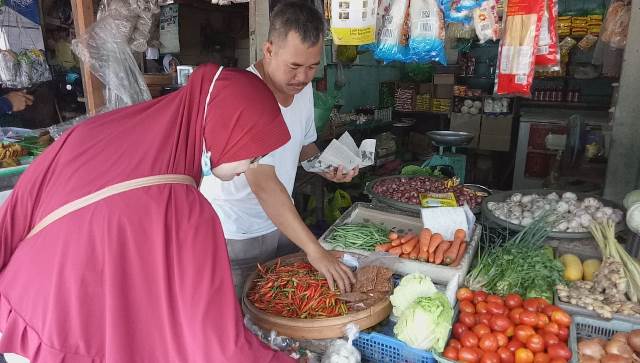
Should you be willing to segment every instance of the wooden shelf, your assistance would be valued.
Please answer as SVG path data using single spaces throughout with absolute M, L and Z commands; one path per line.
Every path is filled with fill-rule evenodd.
M 578 103 L 570 102 L 561 102 L 539 101 L 535 101 L 526 99 L 522 99 L 520 103 L 520 107 L 538 107 L 555 108 L 559 108 L 577 110 L 595 110 L 606 111 L 611 107 L 608 105 L 599 104 L 576 102 Z

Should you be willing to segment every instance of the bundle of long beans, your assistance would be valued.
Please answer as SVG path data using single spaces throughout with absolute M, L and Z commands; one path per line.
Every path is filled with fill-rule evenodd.
M 335 227 L 329 236 L 326 241 L 334 247 L 345 249 L 356 249 L 368 251 L 373 251 L 378 244 L 388 242 L 388 238 L 389 230 L 381 226 L 373 224 L 361 223 L 363 224 L 347 224 Z

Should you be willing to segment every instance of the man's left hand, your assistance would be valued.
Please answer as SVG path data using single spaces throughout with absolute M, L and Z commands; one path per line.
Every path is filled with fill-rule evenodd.
M 358 166 L 347 173 L 344 173 L 344 168 L 342 165 L 337 168 L 335 168 L 329 172 L 325 172 L 320 174 L 325 178 L 333 182 L 340 183 L 344 183 L 351 182 L 354 177 L 358 175 L 359 170 Z

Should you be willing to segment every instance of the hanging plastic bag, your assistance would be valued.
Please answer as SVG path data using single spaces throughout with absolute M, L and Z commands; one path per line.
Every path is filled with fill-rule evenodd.
M 331 112 L 336 102 L 337 98 L 335 94 L 331 92 L 320 92 L 314 91 L 314 117 L 317 134 L 321 134 L 324 130 L 330 117 Z
M 614 49 L 624 49 L 626 45 L 627 36 L 631 13 L 631 3 L 624 0 L 619 0 L 612 2 L 607 12 L 602 29 L 600 39 Z
M 535 60 L 536 70 L 541 71 L 560 71 L 560 54 L 558 46 L 558 34 L 556 26 L 558 13 L 558 0 L 546 0 L 544 13 L 541 22 L 539 39 L 536 49 L 536 55 Z
M 331 23 L 330 27 L 335 45 L 360 45 L 369 44 L 375 42 L 376 30 L 376 2 L 372 1 L 350 0 L 331 1 Z
M 498 40 L 500 35 L 499 32 L 499 21 L 497 13 L 497 6 L 495 0 L 484 0 L 478 8 L 474 9 L 473 16 L 475 31 L 480 43 L 483 43 L 489 40 L 494 41 Z
M 376 59 L 384 61 L 386 63 L 396 61 L 406 61 L 408 51 L 407 47 L 409 34 L 408 13 L 409 0 L 395 0 L 388 9 L 388 13 L 383 14 L 383 21 L 384 25 L 380 33 L 380 38 L 374 55 Z
M 479 2 L 472 0 L 443 0 L 442 5 L 444 12 L 444 16 L 447 23 L 461 23 L 470 26 L 473 19 L 473 10 L 479 6 Z
M 541 21 L 544 11 L 544 0 L 509 0 L 506 5 L 503 26 L 504 31 L 499 48 L 498 63 L 494 93 L 498 95 L 507 95 L 527 97 L 531 96 L 531 87 L 534 75 L 535 55 L 535 48 L 538 43 Z
M 338 189 L 329 199 L 325 208 L 325 219 L 328 224 L 332 224 L 336 222 L 340 217 L 342 215 L 342 211 L 348 208 L 352 205 L 351 199 L 348 193 L 343 190 Z
M 435 61 L 445 65 L 447 64 L 445 52 L 445 29 L 443 13 L 437 1 L 438 0 L 412 0 L 409 9 L 410 19 L 409 57 L 411 61 L 422 63 L 427 63 L 431 61 Z
M 353 346 L 353 341 L 359 336 L 359 326 L 353 323 L 349 323 L 344 329 L 348 340 L 339 339 L 335 340 L 329 347 L 322 359 L 321 363 L 361 363 L 361 356 L 359 351 Z

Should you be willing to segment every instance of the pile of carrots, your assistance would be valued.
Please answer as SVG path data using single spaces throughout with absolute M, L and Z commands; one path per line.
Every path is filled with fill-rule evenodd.
M 392 231 L 388 234 L 389 242 L 377 245 L 375 249 L 377 251 L 389 253 L 399 257 L 437 264 L 455 267 L 459 265 L 467 249 L 466 232 L 459 228 L 455 232 L 453 241 L 445 241 L 440 233 L 433 233 L 429 228 L 425 228 L 417 235 L 410 233 L 402 235 Z

